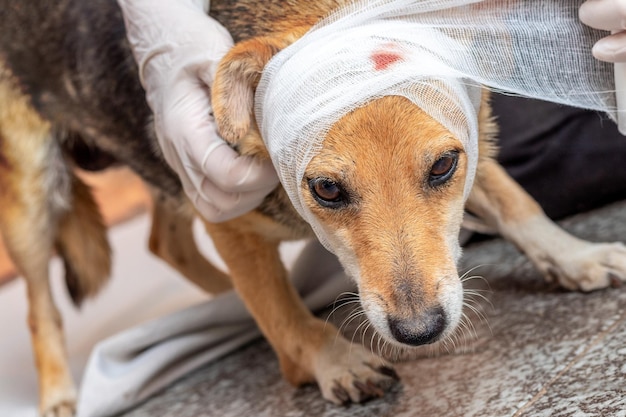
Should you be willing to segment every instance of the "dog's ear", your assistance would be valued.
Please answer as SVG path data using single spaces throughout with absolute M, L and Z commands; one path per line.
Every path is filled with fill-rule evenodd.
M 219 65 L 212 88 L 212 103 L 215 117 L 220 135 L 231 144 L 236 145 L 247 135 L 253 122 L 253 106 L 254 94 L 263 70 L 265 66 L 274 55 L 297 39 L 302 32 L 292 32 L 288 34 L 258 37 L 247 40 L 237 44 L 224 56 Z

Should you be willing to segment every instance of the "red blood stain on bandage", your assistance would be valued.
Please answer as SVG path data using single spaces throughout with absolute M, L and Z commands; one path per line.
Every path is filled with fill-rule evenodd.
M 397 62 L 403 59 L 402 55 L 398 52 L 394 51 L 389 51 L 379 50 L 374 52 L 373 52 L 370 58 L 374 64 L 374 68 L 376 71 L 380 71 L 388 69 L 392 65 Z

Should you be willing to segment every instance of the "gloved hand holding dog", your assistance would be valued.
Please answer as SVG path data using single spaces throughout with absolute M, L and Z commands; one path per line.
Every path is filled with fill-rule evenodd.
M 279 182 L 271 163 L 240 156 L 218 135 L 212 114 L 210 88 L 219 60 L 234 43 L 228 31 L 216 21 L 207 16 L 208 0 L 118 0 L 124 15 L 128 38 L 139 66 L 139 72 L 149 105 L 154 113 L 157 137 L 166 160 L 179 176 L 185 192 L 206 220 L 216 222 L 228 220 L 255 208 Z
M 588 0 L 579 8 L 579 16 L 582 22 L 593 28 L 603 30 L 614 32 L 613 34 L 602 39 L 595 44 L 592 50 L 593 56 L 600 60 L 610 62 L 626 62 L 626 0 Z

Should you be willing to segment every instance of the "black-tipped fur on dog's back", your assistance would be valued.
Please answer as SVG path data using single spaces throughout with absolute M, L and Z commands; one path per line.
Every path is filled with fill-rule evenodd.
M 0 59 L 17 80 L 21 89 L 31 100 L 33 106 L 41 115 L 52 123 L 61 139 L 70 134 L 75 145 L 75 140 L 84 140 L 88 146 L 113 155 L 121 162 L 128 165 L 145 179 L 171 195 L 180 195 L 180 183 L 176 176 L 165 164 L 156 145 L 151 125 L 151 116 L 137 73 L 137 69 L 126 39 L 122 16 L 116 2 L 111 0 L 75 0 L 26 2 L 19 0 L 1 0 L 0 5 Z
M 154 134 L 151 112 L 145 100 L 145 93 L 140 84 L 136 65 L 125 34 L 123 18 L 115 0 L 66 0 L 55 2 L 48 0 L 30 1 L 27 8 L 21 0 L 0 0 L 0 65 L 4 64 L 18 81 L 23 93 L 31 100 L 33 106 L 42 116 L 53 124 L 67 154 L 71 155 L 76 164 L 87 169 L 100 169 L 115 161 L 127 165 L 153 186 L 171 196 L 182 197 L 179 180 L 163 159 Z M 236 40 L 283 31 L 281 22 L 298 21 L 298 25 L 311 25 L 329 9 L 324 3 L 337 4 L 333 0 L 310 6 L 306 14 L 294 3 L 269 0 L 259 9 L 258 2 L 247 0 L 212 1 L 212 15 L 232 32 Z M 302 228 L 306 227 L 297 216 L 284 215 L 284 206 L 293 211 L 285 196 L 272 195 L 260 206 L 260 211 L 279 222 Z
M 115 0 L 73 0 L 51 1 L 0 0 L 0 60 L 17 79 L 22 90 L 31 100 L 34 108 L 56 127 L 62 139 L 69 136 L 72 140 L 64 145 L 71 155 L 78 149 L 77 162 L 88 169 L 100 168 L 113 161 L 107 155 L 115 155 L 116 160 L 129 166 L 151 184 L 171 195 L 181 195 L 180 181 L 164 162 L 152 128 L 152 115 L 145 101 L 145 94 L 140 84 L 136 65 L 126 38 L 122 14 Z M 338 5 L 341 1 L 327 0 L 308 6 L 305 14 L 295 3 L 269 0 L 260 8 L 258 2 L 243 0 L 212 1 L 212 15 L 233 33 L 236 41 L 281 30 L 281 21 L 293 27 L 294 21 L 301 21 L 304 26 L 310 25 L 329 10 L 329 5 Z M 85 147 L 91 149 L 88 156 L 98 153 L 98 162 L 85 157 Z

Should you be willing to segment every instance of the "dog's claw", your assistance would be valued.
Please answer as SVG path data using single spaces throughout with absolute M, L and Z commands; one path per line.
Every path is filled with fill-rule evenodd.
M 357 380 L 353 382 L 354 387 L 358 389 L 361 393 L 359 400 L 362 402 L 374 398 L 379 398 L 383 396 L 385 392 L 381 388 L 371 381 L 369 380 L 365 383 Z
M 353 385 L 359 392 L 359 402 L 363 402 L 371 398 L 373 395 L 369 388 L 366 384 L 362 382 L 357 380 L 358 381 L 353 381 Z
M 346 340 L 340 337 L 332 339 L 320 353 L 317 359 L 319 373 L 315 375 L 318 384 L 324 398 L 338 405 L 363 402 L 373 398 L 381 397 L 393 386 L 397 379 L 397 374 L 392 370 L 390 365 L 360 345 L 352 345 Z
M 357 373 L 353 371 L 349 371 L 344 375 L 338 379 L 332 379 L 332 385 L 326 389 L 325 397 L 338 405 L 348 405 L 352 403 L 361 403 L 376 398 L 384 397 L 386 391 L 397 381 L 397 374 L 390 368 L 386 366 L 380 368 L 374 367 L 370 364 L 362 363 L 368 371 Z M 384 372 L 375 372 L 385 368 Z
M 64 402 L 64 403 L 59 404 L 48 409 L 42 413 L 42 417 L 73 417 L 75 414 L 75 407 L 73 403 L 68 403 Z
M 333 388 L 332 387 L 332 392 L 342 405 L 348 405 L 350 402 L 350 397 L 347 391 L 342 387 L 338 381 L 335 381 L 335 384 Z
M 384 390 L 379 386 L 375 383 L 369 380 L 368 379 L 367 384 L 367 385 L 375 397 L 379 398 L 383 396 L 384 396 Z
M 611 272 L 608 274 L 608 278 L 610 282 L 610 286 L 613 288 L 621 288 L 623 284 L 622 281 L 619 276 Z
M 377 368 L 377 371 L 383 375 L 390 377 L 395 380 L 399 382 L 400 378 L 396 371 L 392 368 L 387 366 L 381 366 Z

